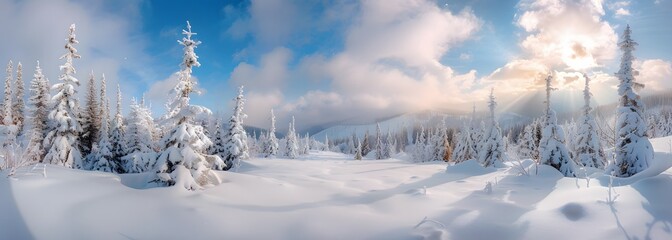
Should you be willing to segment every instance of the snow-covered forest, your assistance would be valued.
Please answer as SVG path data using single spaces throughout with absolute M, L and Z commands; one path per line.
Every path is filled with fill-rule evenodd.
M 198 26 L 187 21 L 177 42 L 182 56 L 173 63 L 177 76 L 164 112 L 154 112 L 144 96 L 127 96 L 116 83 L 111 93 L 104 73 L 78 67 L 93 52 L 78 51 L 80 29 L 74 24 L 62 30 L 65 41 L 57 76 L 47 76 L 36 58 L 33 69 L 24 69 L 22 63 L 8 60 L 0 118 L 0 216 L 0 239 L 512 239 L 672 239 L 672 103 L 669 98 L 641 97 L 639 91 L 647 86 L 638 81 L 639 71 L 635 69 L 637 50 L 648 46 L 637 44 L 637 30 L 627 25 L 618 37 L 618 85 L 609 90 L 618 96 L 616 103 L 595 105 L 593 77 L 583 71 L 577 79 L 583 86 L 574 97 L 582 106 L 571 111 L 555 112 L 553 94 L 563 87 L 557 69 L 551 69 L 535 79 L 543 85 L 543 102 L 536 103 L 543 112 L 535 117 L 504 121 L 506 115 L 496 87 L 489 88 L 489 96 L 460 114 L 436 110 L 398 115 L 363 124 L 347 124 L 311 130 L 292 116 L 285 122 L 276 121 L 276 105 L 270 110 L 266 128 L 245 124 L 252 107 L 248 105 L 245 84 L 239 84 L 232 96 L 201 90 L 198 78 L 202 63 L 198 54 L 209 43 L 199 41 Z M 194 104 L 193 97 L 199 94 L 215 94 L 219 105 L 233 106 L 227 114 L 215 113 L 207 107 Z

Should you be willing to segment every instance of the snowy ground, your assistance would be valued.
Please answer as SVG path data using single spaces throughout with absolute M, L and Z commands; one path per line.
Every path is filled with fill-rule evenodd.
M 147 174 L 120 175 L 74 170 L 53 166 L 46 166 L 44 178 L 42 169 L 22 169 L 16 178 L 0 178 L 0 239 L 315 239 L 672 239 L 672 155 L 668 154 L 672 137 L 654 140 L 658 162 L 650 171 L 634 179 L 614 179 L 614 203 L 608 200 L 609 178 L 600 174 L 592 174 L 589 182 L 585 179 L 564 178 L 556 171 L 546 167 L 530 168 L 532 175 L 519 175 L 520 167 L 484 169 L 472 161 L 447 168 L 443 163 L 413 164 L 398 159 L 354 161 L 350 156 L 327 152 L 317 152 L 298 160 L 274 159 L 255 159 L 248 161 L 236 172 L 221 172 L 225 183 L 203 191 L 187 192 L 180 187 L 141 189 Z M 493 191 L 484 190 L 489 181 Z

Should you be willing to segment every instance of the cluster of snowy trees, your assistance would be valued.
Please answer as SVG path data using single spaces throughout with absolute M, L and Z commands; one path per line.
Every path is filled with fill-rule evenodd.
M 582 115 L 578 120 L 567 125 L 569 129 L 565 132 L 557 122 L 555 114 L 550 107 L 550 94 L 553 89 L 551 85 L 552 76 L 547 77 L 546 81 L 547 87 L 546 112 L 544 118 L 536 120 L 531 124 L 525 127 L 518 141 L 518 152 L 521 157 L 536 159 L 539 163 L 553 166 L 565 175 L 570 177 L 577 176 L 578 167 L 588 167 L 602 169 L 615 176 L 624 177 L 631 176 L 648 168 L 653 158 L 653 149 L 648 139 L 649 136 L 662 136 L 670 133 L 666 128 L 670 125 L 664 114 L 660 114 L 648 117 L 654 122 L 647 125 L 644 113 L 644 107 L 636 90 L 644 86 L 635 81 L 635 75 L 632 65 L 634 59 L 633 52 L 638 44 L 631 39 L 631 28 L 627 26 L 618 45 L 623 53 L 619 70 L 616 75 L 619 80 L 618 90 L 619 102 L 616 117 L 616 123 L 612 130 L 600 130 L 600 126 L 592 115 L 592 109 L 590 105 L 591 96 L 588 76 L 584 74 L 585 86 L 583 97 L 585 103 L 582 111 Z M 604 149 L 604 145 L 614 146 L 613 159 L 609 159 Z M 601 124 L 605 128 L 609 128 L 608 124 Z M 569 138 L 565 139 L 565 133 L 569 133 Z
M 191 39 L 194 34 L 188 21 L 187 29 L 183 31 L 184 38 L 178 42 L 183 46 L 184 53 L 178 74 L 179 81 L 173 90 L 175 96 L 169 100 L 167 113 L 158 121 L 153 118 L 150 109 L 143 99 L 139 101 L 132 99 L 128 116 L 122 116 L 121 91 L 117 85 L 116 111 L 112 114 L 106 90 L 106 81 L 104 73 L 99 82 L 92 71 L 89 76 L 84 106 L 80 106 L 77 93 L 80 82 L 76 77 L 75 60 L 81 58 L 76 48 L 77 41 L 74 24 L 69 27 L 65 54 L 61 57 L 64 61 L 60 68 L 59 82 L 50 86 L 49 80 L 44 75 L 38 61 L 29 87 L 28 104 L 24 104 L 24 91 L 21 62 L 17 66 L 17 75 L 13 77 L 13 63 L 9 61 L 5 83 L 5 95 L 0 116 L 2 120 L 3 147 L 16 149 L 17 141 L 21 146 L 21 156 L 31 162 L 41 162 L 79 169 L 121 173 L 156 172 L 156 177 L 150 181 L 159 186 L 179 185 L 191 190 L 221 182 L 213 170 L 227 170 L 238 165 L 240 161 L 249 157 L 247 142 L 248 137 L 243 127 L 243 107 L 244 101 L 242 87 L 234 100 L 236 104 L 225 130 L 219 128 L 224 125 L 217 119 L 217 131 L 209 133 L 200 119 L 213 119 L 211 111 L 204 107 L 190 104 L 190 94 L 197 92 L 197 83 L 192 76 L 193 68 L 200 66 L 195 50 L 201 42 Z

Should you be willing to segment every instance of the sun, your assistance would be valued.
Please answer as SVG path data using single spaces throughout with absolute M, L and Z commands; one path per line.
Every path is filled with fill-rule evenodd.
M 592 55 L 588 50 L 585 43 L 577 41 L 567 42 L 563 47 L 561 52 L 562 56 L 560 56 L 563 62 L 569 69 L 578 71 L 582 71 L 587 69 L 592 68 L 597 66 L 596 62 Z

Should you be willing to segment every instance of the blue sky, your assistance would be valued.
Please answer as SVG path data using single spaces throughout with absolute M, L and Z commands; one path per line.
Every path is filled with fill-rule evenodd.
M 642 94 L 656 94 L 671 90 L 672 31 L 665 23 L 672 22 L 672 0 L 621 1 L 607 0 L 484 1 L 480 0 L 306 1 L 279 0 L 247 1 L 99 1 L 59 0 L 49 2 L 0 0 L 0 19 L 6 27 L 5 46 L 13 47 L 0 50 L 0 59 L 22 61 L 30 72 L 39 58 L 50 80 L 56 81 L 62 42 L 69 23 L 77 23 L 82 59 L 75 62 L 80 80 L 85 80 L 93 69 L 98 79 L 105 72 L 109 82 L 121 84 L 125 105 L 130 99 L 146 93 L 157 116 L 163 112 L 162 106 L 175 79 L 171 74 L 178 70 L 182 52 L 177 41 L 188 19 L 202 44 L 196 50 L 202 66 L 193 72 L 205 93 L 192 101 L 227 115 L 237 86 L 244 84 L 248 93 L 248 124 L 266 127 L 270 107 L 275 109 L 280 121 L 286 121 L 293 115 L 297 117 L 297 124 L 306 128 L 337 123 L 361 123 L 405 112 L 428 109 L 467 110 L 475 103 L 482 110 L 487 92 L 494 86 L 500 102 L 500 111 L 521 111 L 538 96 L 538 74 L 555 71 L 560 89 L 557 97 L 569 111 L 582 99 L 573 97 L 580 85 L 575 76 L 580 72 L 588 72 L 594 80 L 597 104 L 614 100 L 612 73 L 617 70 L 619 53 L 615 44 L 625 24 L 630 24 L 640 47 L 636 53 L 640 63 L 636 66 L 645 71 L 640 80 L 651 86 Z

